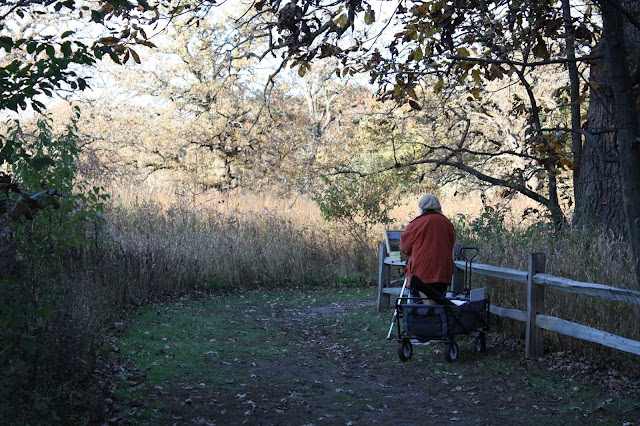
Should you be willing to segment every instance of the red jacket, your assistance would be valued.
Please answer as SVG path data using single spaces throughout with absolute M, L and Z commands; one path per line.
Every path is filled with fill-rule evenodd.
M 407 275 L 407 282 L 409 283 L 412 275 L 416 275 L 426 284 L 439 282 L 450 283 L 452 278 L 454 268 L 453 257 L 453 250 L 456 239 L 455 230 L 450 220 L 441 214 L 435 213 L 422 215 L 411 221 L 401 236 L 400 248 L 402 252 L 409 256 L 405 271 Z

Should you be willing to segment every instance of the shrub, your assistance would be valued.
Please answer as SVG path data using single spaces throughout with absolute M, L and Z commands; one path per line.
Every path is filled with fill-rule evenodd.
M 0 371 L 2 375 L 2 400 L 7 403 L 0 406 L 0 417 L 14 419 L 18 423 L 39 422 L 58 418 L 59 413 L 67 408 L 59 403 L 61 396 L 58 387 L 59 381 L 71 379 L 69 372 L 86 372 L 87 362 L 81 358 L 82 352 L 71 353 L 68 348 L 77 346 L 86 347 L 86 341 L 73 344 L 87 335 L 78 336 L 76 327 L 68 328 L 70 313 L 75 309 L 62 303 L 67 293 L 73 290 L 64 276 L 72 257 L 87 240 L 86 225 L 98 221 L 106 196 L 97 188 L 91 188 L 76 179 L 75 161 L 79 152 L 76 125 L 80 113 L 77 109 L 71 123 L 59 136 L 55 135 L 49 118 L 45 117 L 38 121 L 33 135 L 25 132 L 18 121 L 8 128 L 0 152 L 0 165 L 6 169 L 0 180 L 0 236 L 6 242 L 0 275 L 0 358 Z
M 325 178 L 325 187 L 314 194 L 314 198 L 325 220 L 337 223 L 356 241 L 364 247 L 371 247 L 373 237 L 372 232 L 378 225 L 385 225 L 391 223 L 390 215 L 393 209 L 398 206 L 401 194 L 398 177 L 391 173 L 384 173 L 359 178 L 348 176 L 341 176 L 331 179 Z

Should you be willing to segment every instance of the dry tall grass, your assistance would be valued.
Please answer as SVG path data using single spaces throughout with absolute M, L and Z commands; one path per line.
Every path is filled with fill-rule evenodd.
M 114 197 L 116 203 L 107 211 L 109 250 L 106 254 L 109 279 L 121 299 L 138 298 L 155 293 L 180 292 L 191 290 L 227 290 L 260 287 L 271 288 L 286 284 L 303 285 L 332 282 L 357 277 L 363 279 L 376 263 L 375 251 L 354 245 L 339 228 L 323 223 L 312 201 L 306 198 L 286 199 L 273 194 L 232 194 L 218 195 L 196 205 L 185 205 L 178 200 L 156 194 L 138 194 L 137 198 L 124 193 Z

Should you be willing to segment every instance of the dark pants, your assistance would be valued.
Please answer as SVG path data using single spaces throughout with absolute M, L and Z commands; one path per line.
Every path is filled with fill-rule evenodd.
M 454 304 L 450 300 L 446 299 L 445 295 L 448 284 L 443 282 L 425 284 L 416 276 L 411 276 L 410 291 L 413 298 L 420 298 L 419 292 L 423 293 L 431 300 L 440 305 L 450 305 Z M 417 303 L 423 303 L 420 299 Z

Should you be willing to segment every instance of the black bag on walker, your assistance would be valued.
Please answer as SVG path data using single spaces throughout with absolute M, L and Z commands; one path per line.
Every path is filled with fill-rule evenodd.
M 486 327 L 487 323 L 487 307 L 488 299 L 473 301 L 468 301 L 460 305 L 448 307 L 450 308 L 449 324 L 452 334 L 463 334 Z
M 448 335 L 448 325 L 446 307 L 442 305 L 404 304 L 399 306 L 401 306 L 403 313 L 404 328 L 405 332 L 418 338 L 441 338 Z

